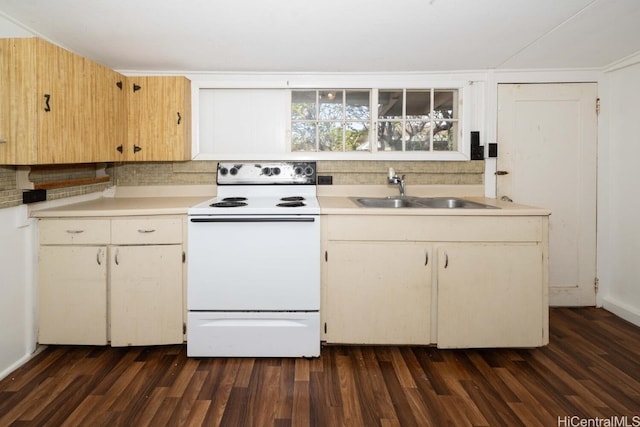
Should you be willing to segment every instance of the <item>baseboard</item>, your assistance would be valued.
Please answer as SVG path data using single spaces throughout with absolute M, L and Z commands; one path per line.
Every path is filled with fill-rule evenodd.
M 640 327 L 640 311 L 638 308 L 630 306 L 614 299 L 606 296 L 603 300 L 603 308 L 624 319 Z
M 48 346 L 42 345 L 37 345 L 37 346 L 33 353 L 27 354 L 2 371 L 0 373 L 0 380 L 1 380 L 8 376 L 14 371 L 34 357 L 46 348 Z

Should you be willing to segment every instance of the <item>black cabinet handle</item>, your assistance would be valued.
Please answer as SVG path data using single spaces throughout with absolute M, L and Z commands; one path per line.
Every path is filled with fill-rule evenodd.
M 116 149 L 118 152 L 123 153 L 123 145 L 121 145 L 123 144 L 119 145 Z
M 51 95 L 49 94 L 44 94 L 45 102 L 45 106 L 44 111 L 46 112 L 50 112 L 51 110 L 50 105 L 50 101 Z
M 122 81 L 118 81 L 116 84 L 116 85 L 121 91 L 123 88 L 123 83 Z
M 180 112 L 177 112 L 177 124 L 179 125 L 181 124 L 181 120 L 182 118 Z
M 133 92 L 135 92 L 141 89 L 141 86 L 138 85 L 134 83 L 133 86 Z
M 136 153 L 142 150 L 142 148 L 140 146 L 134 145 L 133 150 L 134 153 Z

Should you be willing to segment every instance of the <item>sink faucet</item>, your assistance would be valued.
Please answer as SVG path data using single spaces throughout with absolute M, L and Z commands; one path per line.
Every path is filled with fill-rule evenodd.
M 389 168 L 388 178 L 388 182 L 391 184 L 398 184 L 399 186 L 400 196 L 403 197 L 405 196 L 405 175 L 404 175 L 400 178 L 395 172 L 393 168 Z

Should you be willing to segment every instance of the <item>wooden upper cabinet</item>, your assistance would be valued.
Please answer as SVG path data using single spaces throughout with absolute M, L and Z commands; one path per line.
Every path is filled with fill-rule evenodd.
M 151 77 L 128 77 L 128 85 L 126 93 L 128 113 L 127 142 L 122 150 L 121 159 L 133 161 L 178 161 L 191 159 L 191 89 L 190 82 L 187 78 L 179 76 L 155 76 Z
M 0 163 L 29 165 L 40 164 L 85 163 L 109 161 L 110 147 L 116 141 L 124 141 L 125 112 L 124 107 L 124 93 L 116 84 L 125 78 L 109 69 L 38 38 L 0 39 L 3 72 L 1 97 L 2 114 L 2 139 L 7 141 L 0 144 Z

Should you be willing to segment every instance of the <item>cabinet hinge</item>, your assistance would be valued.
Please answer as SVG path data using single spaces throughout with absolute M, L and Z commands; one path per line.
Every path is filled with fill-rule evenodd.
M 597 276 L 594 280 L 594 290 L 595 294 L 597 294 L 599 290 L 599 279 Z
M 599 117 L 600 111 L 600 98 L 597 98 L 596 101 L 596 107 L 595 105 L 596 115 L 598 115 Z
M 182 262 L 185 263 L 186 261 L 186 254 L 183 250 L 182 255 Z

